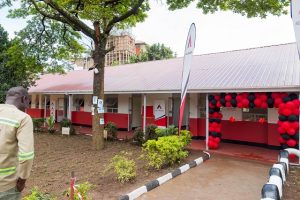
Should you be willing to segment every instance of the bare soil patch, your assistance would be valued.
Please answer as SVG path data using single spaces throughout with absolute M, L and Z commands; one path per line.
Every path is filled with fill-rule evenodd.
M 286 200 L 299 200 L 300 198 L 300 167 L 292 166 L 290 167 L 290 171 L 288 175 L 287 181 L 284 187 L 283 195 L 283 199 Z
M 32 173 L 26 184 L 26 188 L 22 195 L 28 194 L 33 186 L 37 186 L 42 192 L 50 193 L 60 199 L 68 199 L 61 194 L 69 187 L 70 174 L 73 170 L 77 178 L 76 183 L 81 183 L 87 181 L 91 183 L 95 186 L 91 192 L 93 199 L 97 200 L 106 199 L 117 199 L 120 195 L 125 194 L 139 187 L 152 180 L 157 178 L 186 163 L 202 155 L 202 151 L 190 151 L 190 156 L 180 164 L 159 171 L 149 170 L 145 161 L 138 159 L 142 152 L 140 147 L 136 146 L 124 141 L 107 141 L 105 150 L 99 151 L 95 151 L 92 147 L 92 137 L 79 135 L 69 137 L 56 134 L 52 135 L 44 133 L 35 134 L 35 158 Z M 122 151 L 131 152 L 137 165 L 137 176 L 136 180 L 130 183 L 120 184 L 114 177 L 111 172 L 103 176 L 102 173 L 108 163 L 113 156 Z

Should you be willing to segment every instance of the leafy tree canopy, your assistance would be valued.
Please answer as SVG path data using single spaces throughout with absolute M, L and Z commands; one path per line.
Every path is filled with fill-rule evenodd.
M 158 43 L 150 46 L 148 45 L 146 46 L 146 50 L 141 52 L 140 55 L 136 55 L 131 57 L 130 59 L 130 63 L 144 62 L 147 61 L 159 60 L 173 58 L 174 56 L 174 54 L 172 50 L 168 47 L 164 46 L 164 44 L 160 44 Z

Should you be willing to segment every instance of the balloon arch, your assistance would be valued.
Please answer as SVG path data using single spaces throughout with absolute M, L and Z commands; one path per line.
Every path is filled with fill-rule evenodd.
M 221 130 L 221 120 L 223 116 L 220 112 L 220 107 L 227 107 L 250 108 L 278 108 L 278 129 L 277 129 L 280 134 L 278 140 L 282 148 L 298 148 L 299 136 L 299 106 L 300 102 L 297 94 L 293 93 L 239 93 L 241 94 L 233 93 L 223 93 L 215 95 L 208 95 L 209 105 L 209 132 L 208 147 L 211 149 L 218 149 L 222 137 Z M 260 118 L 258 122 L 262 123 L 266 122 L 265 118 Z M 232 117 L 229 121 L 235 121 Z

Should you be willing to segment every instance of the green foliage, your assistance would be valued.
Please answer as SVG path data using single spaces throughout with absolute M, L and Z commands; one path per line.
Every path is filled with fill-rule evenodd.
M 9 88 L 17 86 L 22 86 L 26 88 L 30 86 L 34 85 L 35 81 L 38 77 L 37 75 L 42 71 L 42 65 L 34 57 L 28 56 L 24 46 L 22 46 L 20 40 L 14 39 L 16 40 L 9 41 L 7 32 L 3 29 L 0 24 L 0 83 L 1 81 L 0 90 L 0 103 L 5 103 L 5 93 Z
M 50 133 L 54 133 L 55 131 L 54 124 L 55 126 L 55 120 L 53 116 L 50 116 L 50 117 L 46 119 L 47 126 L 48 128 L 48 132 Z
M 180 133 L 180 140 L 184 145 L 185 146 L 189 145 L 192 141 L 192 136 L 190 131 L 186 130 L 181 130 Z
M 138 145 L 142 145 L 143 144 L 145 140 L 144 137 L 144 133 L 142 128 L 139 127 L 134 130 L 133 138 L 133 142 Z
M 39 191 L 37 187 L 35 187 L 31 190 L 31 194 L 24 197 L 23 196 L 23 200 L 56 200 L 56 198 L 52 197 L 48 194 L 45 194 L 40 191 Z
M 39 132 L 41 131 L 41 128 L 44 122 L 45 122 L 45 118 L 34 118 L 32 119 L 33 123 L 34 131 Z
M 130 63 L 135 63 L 149 61 L 167 59 L 169 59 L 174 57 L 174 53 L 173 52 L 169 47 L 165 47 L 164 44 L 157 43 L 150 46 L 147 45 L 146 47 L 146 51 L 140 53 L 142 54 L 138 55 L 135 55 L 131 57 L 130 58 Z
M 150 124 L 146 126 L 146 130 L 145 137 L 146 135 L 146 140 L 155 139 L 157 139 L 157 136 L 155 131 L 157 127 L 155 124 Z
M 72 123 L 70 119 L 66 118 L 63 118 L 60 122 L 60 126 L 63 127 L 71 127 Z
M 107 132 L 109 140 L 110 139 L 117 139 L 117 133 L 118 129 L 116 124 L 112 122 L 108 122 L 105 126 L 106 127 L 104 127 Z
M 157 136 L 157 137 L 161 137 L 165 136 L 176 135 L 178 134 L 178 128 L 177 128 L 173 125 L 172 125 L 167 128 L 157 128 L 156 127 L 155 132 Z
M 112 159 L 110 163 L 106 168 L 104 172 L 105 173 L 113 169 L 117 177 L 117 180 L 121 182 L 122 183 L 127 182 L 131 180 L 135 179 L 136 175 L 136 166 L 135 161 L 129 158 L 131 155 L 132 154 L 122 151 L 119 155 L 115 155 Z
M 89 192 L 94 186 L 88 182 L 85 182 L 75 186 L 78 191 L 84 200 L 91 200 L 93 199 L 89 196 L 88 192 L 89 194 Z M 64 192 L 65 197 L 70 195 L 70 187 L 68 190 Z M 74 200 L 80 200 L 80 199 L 76 192 L 75 192 L 74 196 Z
M 165 166 L 172 165 L 177 162 L 181 162 L 180 161 L 188 156 L 188 152 L 184 150 L 187 145 L 189 141 L 190 135 L 190 133 L 186 132 L 185 132 L 179 136 L 173 135 L 171 136 L 159 137 L 158 140 L 149 140 L 143 145 L 143 149 L 146 153 L 146 157 L 149 163 L 147 164 L 152 168 L 159 169 Z

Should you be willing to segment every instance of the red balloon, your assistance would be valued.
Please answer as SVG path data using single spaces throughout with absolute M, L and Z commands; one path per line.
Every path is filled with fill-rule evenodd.
M 261 100 L 263 101 L 267 101 L 268 97 L 266 94 L 262 94 L 260 97 Z
M 239 108 L 243 108 L 243 104 L 241 103 L 237 103 L 237 107 Z
M 219 101 L 221 99 L 220 95 L 215 95 L 214 97 L 216 101 Z
M 243 93 L 241 94 L 243 98 L 248 98 L 248 93 Z
M 283 103 L 280 103 L 279 105 L 279 109 L 284 110 L 286 107 L 287 106 Z
M 243 98 L 242 95 L 241 96 L 240 94 L 236 96 L 236 98 L 237 102 L 241 102 Z
M 230 102 L 226 102 L 226 107 L 231 107 L 232 106 Z
M 222 113 L 218 113 L 219 118 L 222 119 L 223 117 Z
M 221 128 L 220 127 L 216 127 L 215 130 L 215 132 L 219 132 L 217 133 L 221 132 Z
M 290 109 L 291 110 L 295 109 L 296 107 L 294 103 L 292 102 L 287 102 L 286 104 L 286 108 Z
M 281 127 L 283 127 L 286 131 L 289 130 L 290 126 L 289 122 L 285 121 L 286 122 L 283 122 Z
M 220 138 L 219 137 L 215 137 L 214 140 L 216 143 L 220 143 Z
M 280 127 L 281 126 L 283 122 L 279 120 L 278 119 L 277 123 Z
M 297 109 L 299 107 L 300 103 L 298 99 L 296 99 L 292 101 L 296 107 Z
M 296 160 L 297 156 L 294 154 L 289 154 L 289 159 L 292 161 Z
M 277 98 L 281 96 L 277 93 L 272 93 L 271 96 L 274 100 L 275 99 Z
M 209 136 L 209 141 L 212 140 L 213 140 L 213 136 Z
M 284 144 L 286 143 L 286 139 L 285 141 L 280 135 L 278 138 L 279 143 Z
M 282 99 L 280 98 L 276 98 L 274 102 L 275 106 L 276 107 L 277 107 L 282 103 Z
M 292 114 L 292 110 L 286 108 L 286 110 L 285 108 L 282 112 L 283 115 L 288 116 Z
M 298 130 L 299 128 L 299 122 L 295 121 L 296 122 L 291 122 L 290 125 L 293 129 Z
M 282 127 L 278 127 L 277 130 L 280 134 L 282 134 L 286 132 L 284 128 Z
M 235 119 L 232 115 L 229 119 L 230 122 L 235 122 Z
M 296 133 L 295 129 L 291 128 L 290 127 L 287 131 L 288 134 L 291 135 L 295 135 Z
M 210 126 L 209 128 L 209 132 L 214 132 L 215 130 L 215 128 Z
M 217 126 L 218 128 L 218 123 L 214 122 L 210 124 L 212 124 L 212 127 L 216 128 Z
M 297 143 L 296 142 L 294 139 L 290 139 L 287 141 L 287 145 L 290 147 L 295 147 Z
M 210 101 L 209 106 L 211 108 L 215 108 L 215 104 L 214 106 Z
M 265 102 L 263 102 L 261 106 L 261 108 L 268 108 L 268 104 Z
M 262 93 L 255 93 L 255 97 L 258 98 L 260 98 L 261 94 Z
M 232 99 L 231 95 L 227 94 L 225 97 L 225 99 L 226 101 L 230 101 Z
M 296 108 L 292 110 L 292 114 L 295 115 L 299 115 L 299 108 Z
M 243 107 L 248 107 L 249 103 L 249 100 L 247 99 L 243 99 L 242 101 Z
M 220 108 L 221 106 L 222 108 L 222 105 L 219 100 L 216 105 L 216 107 Z
M 258 98 L 254 100 L 254 103 L 256 107 L 261 107 L 262 103 L 261 99 Z

